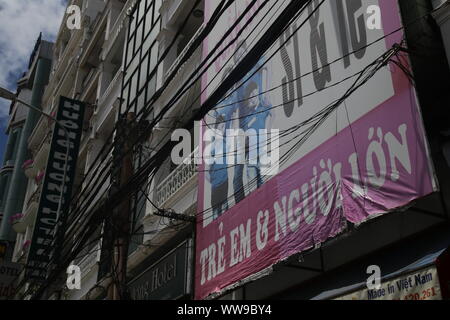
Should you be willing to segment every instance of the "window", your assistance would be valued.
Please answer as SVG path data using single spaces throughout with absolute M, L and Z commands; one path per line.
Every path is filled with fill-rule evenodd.
M 139 6 L 139 10 L 138 17 L 139 21 L 141 21 L 143 16 L 144 16 L 146 9 L 146 2 L 145 0 L 141 0 Z
M 122 102 L 120 108 L 120 113 L 122 114 L 128 111 L 132 111 L 136 112 L 136 108 L 139 109 L 144 108 L 155 91 L 156 87 L 156 73 L 150 78 L 151 72 L 155 69 L 158 59 L 158 45 L 156 39 L 161 27 L 161 20 L 159 12 L 162 1 L 152 0 L 141 0 L 135 8 L 131 16 L 129 29 L 127 39 L 126 59 L 122 92 Z
M 142 110 L 144 108 L 146 99 L 144 98 L 146 98 L 145 94 L 145 90 L 141 92 L 137 100 L 137 108 L 136 112 L 138 112 Z
M 143 20 L 139 25 L 136 32 L 135 48 L 135 54 L 138 55 L 139 55 L 139 49 L 141 48 L 143 33 L 143 29 L 144 25 Z
M 156 42 L 151 49 L 150 56 L 150 73 L 156 67 L 158 59 L 158 45 Z
M 128 66 L 128 65 L 134 56 L 133 54 L 134 42 L 134 38 L 132 37 L 128 40 L 127 45 L 127 55 L 126 64 L 124 65 Z
M 150 100 L 152 97 L 156 90 L 156 76 L 153 76 L 151 80 L 148 82 L 147 91 L 147 101 L 151 101 Z
M 152 3 L 151 5 L 148 9 L 146 16 L 145 23 L 145 35 L 149 34 L 152 29 L 153 25 L 153 21 L 152 17 L 153 15 L 153 8 Z
M 141 63 L 140 70 L 139 91 L 140 90 L 145 86 L 148 72 L 148 61 L 149 57 L 147 54 L 143 59 Z
M 137 70 L 135 71 L 131 79 L 130 85 L 130 89 L 129 100 L 131 103 L 135 99 L 137 92 L 138 77 L 138 73 Z

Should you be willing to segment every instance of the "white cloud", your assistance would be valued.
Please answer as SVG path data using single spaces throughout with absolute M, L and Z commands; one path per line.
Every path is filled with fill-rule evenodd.
M 66 0 L 0 0 L 0 86 L 9 88 L 15 92 L 17 80 L 27 68 L 30 55 L 34 47 L 35 42 L 41 31 L 43 34 L 43 39 L 48 40 L 54 40 L 62 20 L 66 4 Z M 9 107 L 9 102 L 0 99 L 0 119 L 8 115 Z

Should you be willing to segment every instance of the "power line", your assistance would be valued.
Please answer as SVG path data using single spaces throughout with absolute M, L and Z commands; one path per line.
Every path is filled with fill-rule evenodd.
M 159 59 L 151 73 L 155 73 L 158 67 L 173 46 L 178 36 L 180 35 L 190 16 L 189 13 L 186 18 L 178 30 L 172 42 L 165 51 Z M 113 146 L 108 143 L 110 143 L 115 131 L 118 128 L 115 128 L 111 133 L 107 139 L 107 143 L 103 146 L 101 150 L 92 164 L 91 167 L 86 174 L 85 178 L 88 176 L 91 170 L 98 160 L 101 154 L 106 150 L 105 147 L 109 146 L 109 150 L 104 156 L 102 162 L 108 157 L 110 151 L 112 150 Z M 225 0 L 222 0 L 218 7 L 215 11 L 212 16 L 212 20 L 207 23 L 212 23 L 210 24 L 215 25 L 217 19 L 224 11 L 233 1 L 228 0 L 228 3 L 225 3 Z M 98 171 L 101 166 L 100 163 L 95 169 L 95 171 L 91 180 L 94 181 Z M 86 185 L 81 191 L 78 196 L 78 200 L 88 189 Z M 192 13 L 196 6 L 192 7 L 190 14 Z M 81 185 L 84 183 L 85 179 L 83 179 Z M 109 160 L 106 166 L 111 162 Z M 189 56 L 193 53 L 185 55 Z M 90 184 L 88 182 L 88 187 Z M 205 30 L 202 31 L 205 33 Z M 125 110 L 128 111 L 129 109 Z M 102 175 L 102 173 L 99 174 Z
M 288 7 L 291 11 L 285 10 L 278 19 L 277 19 L 279 23 L 278 27 L 282 26 L 286 23 L 284 21 L 279 19 L 285 19 L 294 12 L 293 9 L 296 10 L 300 9 L 299 3 L 305 1 L 301 1 L 297 2 L 292 2 Z M 255 45 L 256 49 L 251 50 L 255 53 L 258 52 L 259 48 L 257 47 L 263 47 L 267 45 L 264 42 L 272 38 L 274 33 L 268 34 L 270 32 L 266 32 L 268 33 L 262 37 L 263 42 L 260 41 Z M 35 297 L 39 297 L 48 285 L 48 282 L 54 278 L 54 275 L 48 279 L 45 284 L 41 286 L 35 296 Z M 100 219 L 104 216 L 105 210 L 106 207 L 102 206 L 104 208 L 97 211 L 98 216 L 93 221 Z M 91 225 L 90 228 L 83 233 L 85 234 L 81 242 L 85 241 L 86 236 L 92 228 Z M 277 24 L 274 26 L 269 27 L 269 31 L 277 31 Z M 114 197 L 109 205 L 113 205 L 120 197 Z M 131 184 L 134 184 L 138 181 L 133 181 L 133 177 L 131 180 Z M 141 179 L 145 174 L 141 174 Z M 128 182 L 125 189 L 129 186 Z M 95 215 L 90 218 L 93 219 Z M 150 164 L 150 161 L 146 162 Z M 129 190 L 134 190 L 134 188 L 133 188 Z M 119 194 L 122 192 L 119 190 Z M 55 275 L 58 272 L 54 272 Z M 148 169 L 144 171 L 148 171 Z M 118 194 L 115 195 L 118 196 Z
M 311 120 L 316 119 L 316 123 L 312 121 L 312 126 L 301 132 L 290 140 L 284 143 L 288 144 L 299 137 L 301 138 L 283 155 L 280 161 L 280 164 L 285 163 L 294 153 L 329 116 L 354 92 L 364 85 L 368 80 L 372 78 L 374 74 L 384 66 L 391 59 L 394 54 L 398 52 L 398 48 L 395 47 L 390 49 L 373 62 L 366 66 L 362 71 L 358 73 L 358 77 L 342 97 L 336 100 L 320 111 L 308 119 L 296 126 L 299 129 L 306 124 L 311 122 Z M 210 207 L 196 214 L 202 214 L 211 211 L 212 207 Z M 200 222 L 207 218 L 211 218 L 211 216 L 207 216 L 196 220 Z M 235 194 L 233 194 L 227 198 L 227 201 L 232 200 Z M 367 76 L 363 77 L 364 73 L 369 73 Z
M 105 181 L 106 177 L 102 180 Z M 243 17 L 245 13 L 243 13 L 242 15 Z M 104 170 L 103 169 L 103 171 L 104 171 Z M 98 188 L 97 189 L 98 191 Z M 91 196 L 91 198 L 92 198 L 92 197 Z M 86 207 L 86 206 L 85 205 L 85 207 Z
M 202 33 L 203 37 L 207 36 L 204 33 L 208 30 L 206 29 L 211 29 L 213 25 L 217 22 L 218 17 L 223 13 L 226 8 L 234 2 L 234 0 L 232 1 L 228 1 L 225 5 L 221 6 L 218 7 L 213 15 L 213 16 L 217 17 L 209 21 L 208 22 L 207 27 L 204 29 Z M 106 173 L 107 167 L 106 165 L 101 172 L 99 176 L 103 176 Z M 166 82 L 166 86 L 170 83 L 171 79 L 167 79 Z M 84 188 L 83 192 L 87 192 L 88 188 Z M 191 54 L 186 54 L 185 56 L 187 59 L 190 55 Z M 160 91 L 161 93 L 161 89 L 155 94 L 156 96 Z M 106 178 L 107 177 L 103 178 L 103 182 L 104 182 Z M 108 164 L 112 163 L 108 160 Z M 112 148 L 112 146 L 110 146 L 110 151 Z M 100 168 L 100 166 L 96 168 Z

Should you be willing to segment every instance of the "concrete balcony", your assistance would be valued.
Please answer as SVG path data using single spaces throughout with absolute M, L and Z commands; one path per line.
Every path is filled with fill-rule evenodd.
M 29 196 L 26 202 L 26 208 L 23 214 L 23 216 L 20 222 L 24 227 L 25 230 L 27 226 L 32 226 L 36 218 L 36 216 L 39 204 L 41 194 L 42 186 L 42 180 L 37 186 L 37 187 Z
M 62 71 L 64 70 L 68 63 L 69 56 L 70 57 L 73 53 L 73 51 L 78 43 L 82 38 L 83 32 L 80 30 L 75 29 L 71 34 L 70 38 L 67 44 L 64 49 L 62 54 L 59 58 L 54 64 L 54 68 L 52 72 L 52 77 L 56 77 L 56 79 L 60 79 Z
M 25 175 L 28 179 L 32 179 L 35 178 L 38 172 L 38 170 L 36 166 L 34 165 L 34 161 L 30 159 L 31 160 L 27 160 L 22 166 L 23 172 L 24 170 Z
M 13 215 L 11 223 L 13 228 L 16 233 L 25 233 L 26 229 L 26 227 L 25 223 L 24 223 L 22 218 L 17 218 L 14 216 Z
M 33 158 L 34 162 L 34 166 L 38 169 L 43 169 L 45 168 L 50 148 L 50 144 L 52 135 L 52 131 L 47 131 L 46 135 L 44 137 L 41 141 L 41 144 L 35 148 L 34 148 L 33 152 L 34 156 Z
M 50 120 L 46 117 L 42 116 L 39 119 L 30 136 L 28 139 L 28 148 L 33 151 L 35 150 L 37 151 L 39 146 L 40 146 L 48 133 L 49 123 Z
M 25 264 L 26 263 L 30 247 L 30 240 L 27 240 L 22 243 L 21 248 L 17 251 L 16 255 L 17 263 Z
M 54 61 L 54 66 L 50 77 L 50 81 L 46 89 L 43 97 L 43 101 L 46 102 L 51 101 L 51 98 L 57 96 L 57 92 L 61 84 L 69 72 L 68 71 L 73 67 L 74 61 L 73 57 L 78 53 L 79 49 L 79 45 L 83 39 L 83 30 L 79 30 L 75 29 L 72 33 L 69 41 L 64 49 L 62 56 L 56 61 Z M 66 29 L 65 25 L 62 29 Z
M 92 130 L 88 130 L 84 131 L 81 137 L 80 142 L 79 151 L 79 155 L 85 154 L 88 149 L 92 135 Z
M 166 25 L 171 25 L 175 24 L 175 22 L 183 13 L 187 11 L 191 3 L 190 1 L 168 0 L 163 0 L 161 5 L 160 12 L 162 14 L 163 24 Z
M 122 80 L 123 72 L 120 68 L 115 74 L 113 78 L 108 85 L 108 86 L 104 92 L 99 99 L 98 106 L 95 111 L 96 114 L 100 111 L 97 109 L 102 109 L 105 105 L 106 104 L 111 104 L 111 99 L 115 100 L 120 95 Z
M 12 173 L 14 169 L 14 162 L 13 160 L 9 160 L 5 166 L 1 167 L 0 168 L 0 175 L 6 174 L 8 173 L 12 174 Z
M 81 271 L 82 278 L 85 278 L 91 271 L 95 271 L 99 261 L 100 261 L 100 248 L 101 246 L 99 241 L 94 247 L 90 249 L 88 253 L 77 263 L 76 264 L 80 267 Z
M 123 73 L 120 69 L 111 81 L 101 98 L 100 98 L 97 106 L 94 111 L 95 122 L 95 131 L 98 132 L 108 131 L 107 127 L 114 123 L 116 111 L 117 111 L 120 104 L 120 95 Z
M 155 108 L 155 114 L 158 114 L 160 111 L 159 107 L 167 104 L 182 85 L 187 81 L 188 77 L 192 74 L 202 61 L 201 56 L 201 45 L 197 48 L 187 61 L 181 63 L 182 60 L 191 46 L 204 27 L 202 25 L 197 31 L 190 41 L 183 50 L 170 65 L 170 66 L 165 73 L 158 71 L 159 75 L 164 74 L 158 83 L 158 87 L 168 80 L 167 79 L 173 75 L 172 79 L 168 85 L 166 90 L 164 90 Z M 185 109 L 195 101 L 193 101 L 200 93 L 200 81 L 198 81 L 184 94 L 183 98 L 179 99 L 168 111 L 164 119 L 161 120 L 155 127 L 156 130 L 173 126 L 170 119 L 178 118 L 180 121 L 182 117 L 187 117 L 192 110 Z
M 102 60 L 105 60 L 109 53 L 112 49 L 116 41 L 124 41 L 125 32 L 128 21 L 128 13 L 131 8 L 136 4 L 136 0 L 132 1 L 128 1 L 123 7 L 121 11 L 115 21 L 111 20 L 110 19 L 110 23 L 114 22 L 112 26 L 109 31 L 109 32 L 106 36 L 106 38 L 101 55 Z
M 85 94 L 91 91 L 93 85 L 98 81 L 98 78 L 100 74 L 100 71 L 98 67 L 92 67 L 88 73 L 82 81 L 81 88 L 82 90 Z
M 199 55 L 199 51 L 201 51 L 201 46 L 199 46 L 194 54 L 185 63 L 181 63 L 181 61 L 186 55 L 188 51 L 192 46 L 195 40 L 196 40 L 203 30 L 205 25 L 203 24 L 202 24 L 192 37 L 190 41 L 188 43 L 180 53 L 172 64 L 167 71 L 165 75 L 165 79 L 174 72 L 177 76 L 178 75 L 183 72 L 186 65 L 190 64 L 194 61 L 197 61 L 196 58 L 198 59 L 197 55 Z M 174 78 L 174 82 L 176 82 L 175 80 Z
M 156 187 L 155 198 L 155 203 L 158 208 L 170 207 L 189 191 L 197 185 L 197 165 L 192 161 L 186 161 L 186 164 L 182 164 L 177 167 Z M 193 159 L 194 155 L 198 153 L 196 149 L 190 156 L 190 159 Z
M 97 15 L 96 19 L 94 20 L 89 28 L 90 29 L 88 34 L 89 36 L 84 38 L 82 46 L 83 46 L 83 50 L 80 57 L 79 64 L 80 66 L 84 66 L 86 64 L 90 63 L 89 59 L 92 59 L 92 55 L 98 52 L 97 48 L 101 48 L 103 44 L 104 40 L 104 35 L 108 17 L 104 12 Z M 106 7 L 103 9 L 106 10 Z

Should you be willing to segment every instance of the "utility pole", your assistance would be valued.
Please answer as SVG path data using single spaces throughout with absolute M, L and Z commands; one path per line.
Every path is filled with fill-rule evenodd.
M 128 252 L 130 233 L 131 201 L 131 196 L 128 196 L 113 210 L 111 219 L 112 227 L 112 236 L 113 250 L 111 258 L 111 269 L 112 283 L 108 291 L 108 296 L 109 300 L 118 300 L 126 298 L 126 284 Z M 119 121 L 117 132 L 115 149 L 113 157 L 113 179 L 112 184 L 120 188 L 125 185 L 133 174 L 133 152 L 131 152 L 134 140 L 133 138 L 135 129 L 135 114 L 130 112 L 126 116 L 126 118 L 122 117 Z

